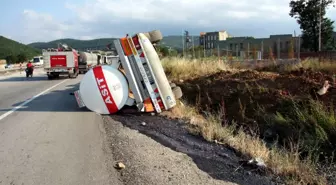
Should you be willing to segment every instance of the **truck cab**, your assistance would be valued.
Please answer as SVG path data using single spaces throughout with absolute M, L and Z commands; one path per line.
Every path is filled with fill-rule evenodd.
M 44 62 L 43 60 L 43 56 L 35 56 L 32 60 L 33 65 L 36 66 L 43 66 Z

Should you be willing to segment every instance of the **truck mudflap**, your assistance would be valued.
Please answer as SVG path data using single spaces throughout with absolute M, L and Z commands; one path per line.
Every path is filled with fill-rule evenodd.
M 85 105 L 80 94 L 79 90 L 78 90 L 74 92 L 75 97 L 77 102 L 77 104 L 79 107 L 80 108 L 86 107 L 85 106 Z

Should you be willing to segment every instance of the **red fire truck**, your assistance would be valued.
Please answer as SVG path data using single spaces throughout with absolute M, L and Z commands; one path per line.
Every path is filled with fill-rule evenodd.
M 44 65 L 44 69 L 46 72 L 49 80 L 50 79 L 57 78 L 61 75 L 66 75 L 70 78 L 75 78 L 77 77 L 79 73 L 78 58 L 78 52 L 74 49 L 71 48 L 64 44 L 63 44 L 57 49 L 52 49 L 44 50 L 43 53 Z

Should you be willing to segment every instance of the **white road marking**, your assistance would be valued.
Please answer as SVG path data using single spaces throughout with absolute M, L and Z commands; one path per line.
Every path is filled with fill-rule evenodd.
M 52 89 L 63 83 L 69 79 L 66 79 L 61 82 L 49 88 L 38 94 L 27 100 L 21 104 L 15 107 L 11 110 L 5 113 L 0 116 L 0 121 L 16 111 L 17 110 L 21 108 L 35 99 L 51 90 Z

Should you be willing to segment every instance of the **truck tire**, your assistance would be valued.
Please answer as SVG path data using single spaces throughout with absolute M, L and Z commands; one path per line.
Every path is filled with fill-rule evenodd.
M 183 94 L 181 88 L 179 86 L 175 86 L 177 87 L 172 88 L 173 93 L 175 97 L 175 99 L 180 99 L 181 98 Z
M 69 74 L 68 77 L 71 78 L 76 78 L 78 76 L 75 74 Z
M 49 74 L 47 75 L 48 79 L 48 80 L 52 80 L 54 76 Z
M 158 30 L 154 30 L 149 32 L 150 37 L 149 41 L 150 39 L 151 43 L 156 43 L 162 40 L 163 38 L 162 33 Z

